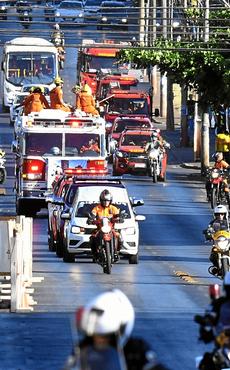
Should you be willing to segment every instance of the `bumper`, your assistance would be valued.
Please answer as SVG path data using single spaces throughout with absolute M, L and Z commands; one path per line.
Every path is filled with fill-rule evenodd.
M 121 163 L 123 162 L 118 162 L 115 167 L 116 171 L 117 172 L 122 174 L 129 173 L 142 173 L 147 174 L 148 170 L 147 166 L 147 162 L 135 162 L 131 161 L 133 162 Z

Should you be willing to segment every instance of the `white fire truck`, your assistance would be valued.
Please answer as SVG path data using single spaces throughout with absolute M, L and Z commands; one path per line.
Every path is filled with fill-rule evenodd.
M 61 110 L 45 109 L 41 112 L 19 117 L 16 123 L 15 130 L 15 139 L 12 144 L 12 150 L 16 155 L 16 209 L 18 215 L 34 216 L 41 208 L 46 207 L 45 198 L 45 192 L 52 190 L 52 185 L 57 175 L 67 171 L 75 175 L 102 175 L 108 172 L 106 157 L 107 157 L 105 137 L 105 122 L 103 118 L 84 115 L 84 112 L 67 113 Z

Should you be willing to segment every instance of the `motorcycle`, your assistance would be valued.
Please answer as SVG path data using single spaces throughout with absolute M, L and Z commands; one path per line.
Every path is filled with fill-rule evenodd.
M 200 356 L 196 357 L 196 368 L 202 370 L 208 370 L 212 369 L 221 370 L 230 370 L 230 349 L 225 346 L 224 346 L 220 348 L 216 348 L 211 352 L 207 352 L 203 355 L 205 356 Z
M 211 206 L 213 209 L 219 204 L 229 203 L 228 202 L 229 195 L 228 194 L 225 190 L 226 186 L 226 181 L 228 177 L 228 171 L 222 170 L 216 168 L 212 168 L 210 169 L 209 169 L 206 176 L 207 178 L 206 191 L 207 189 L 207 197 L 210 202 L 211 202 Z
M 96 233 L 92 236 L 97 242 L 97 253 L 96 257 L 93 257 L 93 261 L 99 263 L 103 268 L 103 273 L 111 274 L 112 265 L 118 260 L 118 255 L 114 252 L 118 252 L 118 248 L 115 248 L 115 243 L 119 243 L 119 237 L 117 232 L 114 227 L 116 222 L 122 223 L 124 220 L 124 213 L 118 217 L 113 217 L 112 219 L 107 217 L 103 217 L 102 219 L 98 219 L 93 215 L 89 215 L 88 220 L 88 224 L 93 224 L 97 225 L 97 229 Z
M 230 272 L 230 231 L 228 230 L 219 230 L 214 233 L 212 237 L 213 242 L 213 246 L 211 251 L 210 260 L 215 261 L 214 265 L 213 265 L 208 268 L 209 273 L 213 275 L 223 279 L 225 275 L 229 270 Z
M 3 184 L 4 183 L 6 179 L 6 175 L 5 162 L 6 161 L 4 157 L 5 157 L 5 152 L 3 151 L 1 151 L 0 156 L 0 184 Z
M 156 183 L 158 179 L 160 179 L 165 182 L 166 174 L 166 168 L 167 156 L 166 149 L 170 149 L 170 144 L 165 144 L 163 148 L 161 147 L 159 142 L 156 140 L 152 145 L 151 149 L 149 151 L 148 156 L 148 160 L 149 176 L 151 176 L 154 184 L 155 183 Z
M 22 25 L 23 25 L 27 30 L 32 22 L 32 17 L 29 11 L 25 10 L 22 14 L 20 14 L 19 18 Z

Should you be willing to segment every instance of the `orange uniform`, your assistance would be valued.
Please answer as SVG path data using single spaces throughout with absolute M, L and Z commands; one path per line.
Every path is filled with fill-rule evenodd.
M 93 115 L 99 115 L 99 113 L 95 107 L 95 101 L 92 95 L 84 91 L 76 95 L 76 108 L 81 110 L 85 112 L 85 113 L 89 113 Z
M 70 112 L 70 108 L 69 107 L 64 105 L 63 102 L 63 92 L 61 86 L 56 86 L 55 88 L 50 91 L 50 101 L 51 109 L 60 109 L 67 112 Z
M 49 108 L 49 104 L 47 100 L 44 95 L 38 92 L 34 92 L 36 93 L 32 93 L 25 98 L 23 103 L 24 107 L 24 114 L 27 115 L 32 112 L 40 112 L 42 109 L 47 108 L 47 109 Z
M 100 204 L 99 204 L 92 209 L 92 213 L 99 218 L 107 217 L 111 218 L 119 214 L 120 212 L 120 210 L 118 208 L 111 204 L 107 207 L 104 207 Z
M 226 161 L 223 160 L 219 161 L 215 162 L 215 163 L 214 167 L 221 170 L 229 168 L 229 165 Z

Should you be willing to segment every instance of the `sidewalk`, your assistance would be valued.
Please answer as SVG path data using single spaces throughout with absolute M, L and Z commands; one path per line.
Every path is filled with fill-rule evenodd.
M 181 137 L 181 129 L 180 124 L 175 124 L 175 130 L 173 131 L 166 129 L 165 119 L 158 117 L 154 120 L 155 124 L 154 126 L 162 131 L 162 135 L 171 145 L 171 149 L 168 154 L 169 154 L 168 159 L 168 164 L 176 164 L 181 166 L 181 167 L 194 169 L 199 170 L 201 169 L 201 161 L 195 161 L 194 158 L 193 146 L 189 147 L 183 147 L 180 145 Z M 215 134 L 213 130 L 210 130 L 210 145 L 209 149 L 210 155 L 209 154 L 210 161 L 210 165 L 213 160 L 212 155 L 215 151 Z

